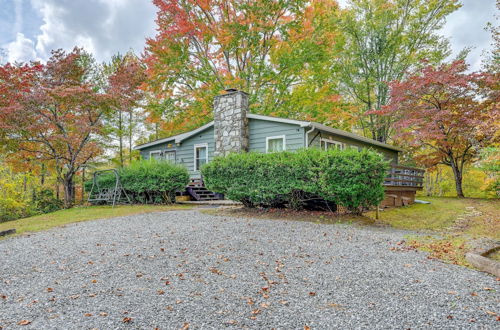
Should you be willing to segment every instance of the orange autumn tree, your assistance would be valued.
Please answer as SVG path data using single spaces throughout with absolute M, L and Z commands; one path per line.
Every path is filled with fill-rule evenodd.
M 331 69 L 335 56 L 335 48 L 341 37 L 336 24 L 341 13 L 335 0 L 292 0 L 288 1 L 272 0 L 243 1 L 239 0 L 153 0 L 158 9 L 157 18 L 157 36 L 148 40 L 144 56 L 148 78 L 144 86 L 149 95 L 149 119 L 154 122 L 161 122 L 168 133 L 193 128 L 210 120 L 213 97 L 226 88 L 235 88 L 248 92 L 253 112 L 304 119 L 314 119 L 330 124 L 340 125 L 344 128 L 349 126 L 346 116 L 347 108 L 337 93 L 337 82 L 332 79 Z
M 415 152 L 415 160 L 424 166 L 431 167 L 440 164 L 450 166 L 454 175 L 456 190 L 458 197 L 464 197 L 462 186 L 463 175 L 465 166 L 478 160 L 482 149 L 500 141 L 500 92 L 499 75 L 487 72 L 479 73 L 467 73 L 468 68 L 464 61 L 459 60 L 449 64 L 444 64 L 438 67 L 428 66 L 423 69 L 421 73 L 410 76 L 404 82 L 396 81 L 391 83 L 391 103 L 377 114 L 393 116 L 398 119 L 393 126 L 397 132 L 396 137 L 402 141 L 409 149 Z
M 45 162 L 55 164 L 58 180 L 64 185 L 64 203 L 67 208 L 73 204 L 75 194 L 74 179 L 79 169 L 102 152 L 102 148 L 98 138 L 102 127 L 102 117 L 110 108 L 110 97 L 101 90 L 92 78 L 94 72 L 93 61 L 90 55 L 76 47 L 72 52 L 66 53 L 61 50 L 54 51 L 46 64 L 32 63 L 19 66 L 8 64 L 0 68 L 0 136 L 8 142 L 6 149 L 9 158 L 18 158 L 23 155 Z

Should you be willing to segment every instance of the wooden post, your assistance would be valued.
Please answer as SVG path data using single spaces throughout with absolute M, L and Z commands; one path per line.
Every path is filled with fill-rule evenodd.
M 379 205 L 377 205 L 376 208 L 376 220 L 379 220 Z

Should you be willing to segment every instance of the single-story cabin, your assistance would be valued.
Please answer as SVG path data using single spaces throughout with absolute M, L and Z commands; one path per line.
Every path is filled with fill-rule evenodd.
M 144 159 L 154 158 L 171 161 L 186 166 L 192 179 L 187 191 L 195 200 L 216 199 L 217 195 L 206 190 L 201 179 L 200 168 L 216 156 L 224 155 L 230 152 L 243 152 L 250 151 L 267 153 L 286 150 L 291 151 L 303 148 L 315 147 L 324 149 L 335 148 L 343 149 L 348 148 L 362 149 L 369 148 L 382 154 L 391 164 L 391 170 L 385 183 L 386 187 L 386 198 L 382 204 L 399 206 L 414 203 L 415 191 L 422 188 L 423 170 L 398 165 L 399 153 L 403 151 L 401 148 L 314 122 L 273 117 L 248 113 L 248 95 L 244 92 L 232 89 L 227 89 L 224 94 L 216 96 L 214 102 L 214 120 L 192 131 L 146 143 L 135 147 Z

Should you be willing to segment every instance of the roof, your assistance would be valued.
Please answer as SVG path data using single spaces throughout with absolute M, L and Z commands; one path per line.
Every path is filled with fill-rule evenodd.
M 246 118 L 261 120 L 277 122 L 297 125 L 301 127 L 309 127 L 328 132 L 337 135 L 349 138 L 374 145 L 376 145 L 388 149 L 398 151 L 404 151 L 401 148 L 394 146 L 368 138 L 352 133 L 338 129 L 333 128 L 319 123 L 307 121 L 295 120 L 283 118 L 252 114 L 248 114 Z M 190 137 L 214 125 L 214 122 L 212 121 L 194 130 L 170 137 L 157 140 L 147 143 L 139 145 L 133 148 L 139 150 L 151 146 L 172 141 L 176 143 L 180 143 Z

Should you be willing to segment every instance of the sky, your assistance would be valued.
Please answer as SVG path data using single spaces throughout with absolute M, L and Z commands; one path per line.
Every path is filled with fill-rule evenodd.
M 76 46 L 80 46 L 93 53 L 98 61 L 108 61 L 113 54 L 126 52 L 131 50 L 140 55 L 145 47 L 145 38 L 155 36 L 155 22 L 156 8 L 150 0 L 0 0 L 0 48 L 4 50 L 0 55 L 0 62 L 39 60 L 43 61 L 50 57 L 51 50 L 61 48 L 69 50 Z M 494 0 L 462 0 L 463 6 L 448 17 L 446 24 L 440 33 L 449 38 L 454 56 L 467 46 L 472 48 L 468 60 L 472 70 L 479 70 L 483 52 L 491 48 L 491 34 L 483 29 L 488 21 L 497 24 L 494 16 L 497 11 Z M 342 7 L 347 0 L 339 0 Z

